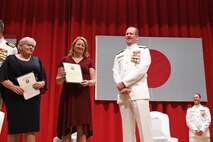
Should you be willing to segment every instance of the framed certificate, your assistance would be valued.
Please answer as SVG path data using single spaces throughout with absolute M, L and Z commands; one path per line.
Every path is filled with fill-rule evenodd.
M 66 82 L 75 83 L 79 83 L 83 81 L 82 73 L 81 68 L 79 64 L 75 64 L 63 62 L 64 69 L 66 73 L 66 78 L 65 76 Z
M 35 89 L 33 88 L 33 84 L 37 82 L 36 81 L 35 76 L 33 72 L 26 74 L 17 78 L 17 80 L 20 86 L 24 91 L 24 94 L 23 95 L 26 100 L 31 98 L 35 96 L 40 94 L 40 90 L 39 89 Z

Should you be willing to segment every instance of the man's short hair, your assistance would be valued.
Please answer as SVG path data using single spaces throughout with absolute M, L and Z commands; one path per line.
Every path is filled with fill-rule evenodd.
M 196 93 L 198 92 L 194 93 L 194 95 L 198 95 L 200 99 L 201 97 L 200 93 Z
M 0 18 L 0 31 L 3 32 L 4 30 L 4 23 Z
M 135 27 L 135 34 L 139 36 L 139 32 L 138 28 Z

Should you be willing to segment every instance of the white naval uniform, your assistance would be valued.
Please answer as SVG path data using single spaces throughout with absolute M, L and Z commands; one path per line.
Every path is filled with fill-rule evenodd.
M 199 105 L 195 105 L 187 110 L 186 118 L 186 122 L 189 129 L 189 142 L 210 142 L 210 135 L 209 128 L 211 121 L 211 115 L 208 107 L 202 106 L 200 103 Z M 204 133 L 200 136 L 195 135 L 195 130 L 202 130 Z
M 151 58 L 150 53 L 148 48 L 140 47 L 136 44 L 134 44 L 128 47 L 123 51 L 116 55 L 114 62 L 113 71 L 113 77 L 115 83 L 122 82 L 124 83 L 126 87 L 130 88 L 131 92 L 125 95 L 118 94 L 117 103 L 119 104 L 122 121 L 123 137 L 123 142 L 136 142 L 135 127 L 135 119 L 139 130 L 140 140 L 142 142 L 152 142 L 153 140 L 151 128 L 151 122 L 149 106 L 149 99 L 150 97 L 147 82 L 147 72 L 149 67 L 151 63 Z
M 17 52 L 17 48 L 13 45 L 9 43 L 3 38 L 1 38 L 0 41 L 0 53 L 1 51 L 0 55 L 1 53 L 0 58 L 0 68 L 3 62 L 6 58 L 8 55 L 16 54 Z M 0 109 L 1 111 L 2 104 L 3 102 L 1 96 L 1 92 L 0 95 Z
M 0 53 L 2 49 L 6 50 L 7 56 L 10 55 L 18 53 L 17 52 L 17 48 L 13 45 L 12 45 L 9 43 L 3 38 L 1 39 L 0 40 Z M 3 62 L 1 60 L 0 58 L 0 68 Z

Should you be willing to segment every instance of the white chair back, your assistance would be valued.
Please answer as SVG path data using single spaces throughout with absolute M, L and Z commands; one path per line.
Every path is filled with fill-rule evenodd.
M 153 142 L 178 142 L 178 139 L 173 137 L 171 137 L 170 132 L 170 128 L 169 119 L 168 115 L 157 111 L 154 111 L 150 112 L 152 128 L 153 138 Z
M 156 137 L 171 137 L 170 133 L 169 120 L 168 115 L 157 111 L 152 111 L 151 113 L 150 111 L 151 118 L 152 128 L 153 136 Z

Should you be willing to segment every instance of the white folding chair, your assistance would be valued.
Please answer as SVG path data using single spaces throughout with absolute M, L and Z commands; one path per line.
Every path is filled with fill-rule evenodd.
M 169 119 L 168 115 L 157 111 L 152 111 L 150 112 L 151 118 L 152 129 L 153 137 L 153 141 L 156 142 L 178 142 L 178 139 L 173 137 L 171 137 L 170 132 L 170 128 Z

